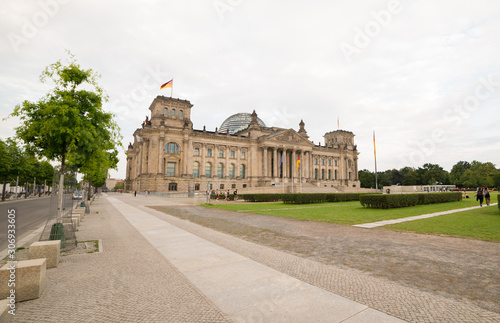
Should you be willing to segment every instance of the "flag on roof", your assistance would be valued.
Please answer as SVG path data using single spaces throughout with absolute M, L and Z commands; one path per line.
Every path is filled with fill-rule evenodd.
M 171 89 L 173 85 L 173 79 L 165 83 L 160 86 L 160 89 L 166 88 L 170 87 Z

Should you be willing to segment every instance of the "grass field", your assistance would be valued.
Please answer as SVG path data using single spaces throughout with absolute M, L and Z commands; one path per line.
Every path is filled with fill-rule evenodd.
M 500 242 L 500 212 L 496 206 L 491 206 L 478 209 L 451 214 L 439 216 L 427 219 L 412 221 L 386 226 L 384 228 L 392 230 L 409 231 L 426 234 L 439 234 L 453 236 L 473 238 L 483 240 Z
M 363 208 L 358 201 L 335 203 L 308 204 L 302 205 L 284 204 L 280 202 L 258 203 L 235 203 L 222 201 L 212 205 L 205 205 L 209 207 L 247 213 L 252 213 L 289 218 L 300 220 L 332 223 L 350 225 L 400 218 L 462 208 L 479 205 L 470 193 L 471 198 L 456 202 L 427 205 L 420 205 L 412 207 L 384 210 Z M 500 241 L 500 212 L 496 206 L 435 217 L 428 219 L 408 222 L 383 228 L 394 230 L 400 230 L 431 234 L 441 234 L 473 238 L 491 241 Z M 492 194 L 491 203 L 497 202 L 496 194 Z

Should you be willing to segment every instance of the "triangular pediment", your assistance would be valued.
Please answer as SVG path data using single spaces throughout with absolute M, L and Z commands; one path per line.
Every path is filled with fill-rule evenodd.
M 306 145 L 310 146 L 314 145 L 313 143 L 305 138 L 294 130 L 292 129 L 288 129 L 286 130 L 282 130 L 260 138 L 264 141 L 273 141 L 281 143 L 289 143 L 302 145 Z

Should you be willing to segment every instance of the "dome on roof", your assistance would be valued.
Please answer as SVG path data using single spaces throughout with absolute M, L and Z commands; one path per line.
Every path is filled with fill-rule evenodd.
M 233 134 L 248 127 L 252 119 L 252 115 L 249 113 L 237 113 L 227 118 L 221 125 L 219 129 L 219 133 L 226 133 L 228 129 L 230 134 Z M 266 127 L 265 123 L 261 119 L 257 117 L 258 124 L 262 127 Z

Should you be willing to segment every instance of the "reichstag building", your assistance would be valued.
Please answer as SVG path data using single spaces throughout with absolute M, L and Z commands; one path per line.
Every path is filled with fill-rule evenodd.
M 252 192 L 332 192 L 360 187 L 358 176 L 358 153 L 352 132 L 340 130 L 324 133 L 324 145 L 316 145 L 308 139 L 304 122 L 300 121 L 298 130 L 268 126 L 254 113 L 239 113 L 229 117 L 214 131 L 194 129 L 191 120 L 191 110 L 193 106 L 190 101 L 161 96 L 157 96 L 149 107 L 151 114 L 134 133 L 134 142 L 129 144 L 127 154 L 127 166 L 125 189 L 130 191 L 171 192 L 203 192 L 216 189 L 233 191 L 237 188 L 239 193 Z

